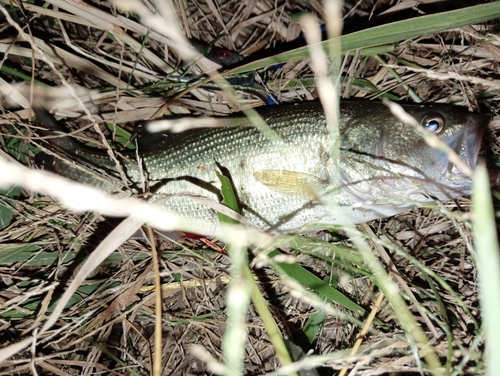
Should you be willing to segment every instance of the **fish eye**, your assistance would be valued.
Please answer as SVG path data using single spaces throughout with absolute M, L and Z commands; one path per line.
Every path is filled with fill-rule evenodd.
M 429 115 L 424 117 L 421 121 L 421 125 L 428 129 L 430 131 L 434 133 L 437 133 L 441 131 L 444 127 L 445 122 L 442 116 L 434 114 L 433 115 Z

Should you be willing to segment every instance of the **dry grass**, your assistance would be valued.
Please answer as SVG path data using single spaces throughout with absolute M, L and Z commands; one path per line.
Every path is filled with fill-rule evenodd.
M 153 31 L 148 32 L 135 17 L 119 12 L 109 3 L 86 4 L 50 1 L 48 9 L 23 2 L 23 10 L 7 7 L 37 48 L 20 38 L 18 32 L 2 17 L 2 90 L 5 96 L 10 84 L 24 82 L 26 87 L 16 87 L 31 101 L 29 84 L 36 100 L 56 109 L 73 130 L 89 128 L 81 106 L 88 108 L 87 115 L 102 126 L 103 120 L 131 131 L 135 122 L 147 120 L 168 110 L 174 114 L 210 115 L 231 113 L 239 108 L 228 93 L 203 84 L 174 101 L 168 100 L 189 88 L 174 82 L 181 57 L 191 52 L 166 47 L 167 38 Z M 359 226 L 374 252 L 399 284 L 410 310 L 428 338 L 446 374 L 483 374 L 485 365 L 482 355 L 484 340 L 481 330 L 473 244 L 468 213 L 470 199 L 464 199 L 411 210 L 398 216 Z M 147 240 L 128 240 L 84 281 L 55 325 L 37 340 L 37 348 L 27 348 L 0 364 L 0 375 L 29 374 L 151 374 L 154 352 L 156 294 L 153 289 L 155 272 Z M 73 215 L 49 198 L 23 191 L 14 196 L 3 195 L 1 203 L 13 209 L 12 223 L 0 232 L 0 347 L 6 347 L 26 337 L 43 324 L 80 266 L 80 262 L 101 243 L 113 225 L 98 214 Z M 487 25 L 476 25 L 402 41 L 388 54 L 366 57 L 357 52 L 343 58 L 342 98 L 374 98 L 388 94 L 405 100 L 457 104 L 474 111 L 498 112 L 498 58 L 500 54 L 500 39 Z M 162 321 L 162 375 L 203 375 L 211 373 L 194 344 L 203 346 L 216 360 L 223 361 L 221 349 L 227 321 L 226 304 L 229 259 L 222 243 L 203 240 L 157 241 L 160 258 L 159 273 L 164 288 L 161 301 Z M 357 355 L 348 356 L 359 333 L 366 316 L 351 318 L 351 312 L 337 305 L 323 307 L 326 313 L 312 346 L 317 357 L 309 358 L 324 365 L 319 374 L 329 375 L 345 366 L 354 367 L 357 375 L 419 372 L 422 365 L 415 361 L 414 352 L 426 350 L 409 341 L 387 300 L 383 301 Z M 278 42 L 294 40 L 301 30 L 290 14 L 311 10 L 323 19 L 321 2 L 294 1 L 286 5 L 272 1 L 258 0 L 252 9 L 247 1 L 172 2 L 185 35 L 209 42 L 219 37 L 218 44 L 248 56 Z M 303 326 L 313 314 L 318 318 L 317 302 L 271 267 L 254 269 L 255 277 L 284 338 L 307 347 Z M 345 264 L 340 266 L 322 253 L 284 249 L 316 275 L 327 280 L 369 312 L 381 292 L 371 278 Z M 31 167 L 36 143 L 28 110 L 4 104 L 2 118 L 2 152 Z M 265 89 L 283 101 L 317 98 L 308 59 L 292 61 L 269 73 Z M 263 322 L 253 306 L 249 306 L 244 374 L 254 375 L 276 370 L 280 365 Z M 495 164 L 499 154 L 498 129 L 493 129 L 485 147 L 488 160 Z M 322 231 L 317 236 L 331 243 L 355 247 L 350 241 Z M 77 133 L 83 141 L 102 142 L 94 128 Z M 193 74 L 210 71 L 214 64 L 203 57 L 193 69 Z M 240 103 L 252 106 L 263 104 L 257 96 L 242 92 Z M 363 1 L 364 10 L 351 12 L 352 16 L 385 10 Z M 41 91 L 45 85 L 62 87 L 59 93 Z M 89 90 L 71 92 L 75 85 Z

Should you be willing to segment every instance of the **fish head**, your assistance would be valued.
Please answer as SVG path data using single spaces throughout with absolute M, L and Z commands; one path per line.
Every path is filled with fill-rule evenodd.
M 343 128 L 342 149 L 347 152 L 348 158 L 342 170 L 343 182 L 350 186 L 351 193 L 360 198 L 394 198 L 416 201 L 428 201 L 432 199 L 446 200 L 471 193 L 472 187 L 472 180 L 452 162 L 440 144 L 430 146 L 415 126 L 407 124 L 397 118 L 388 110 L 380 110 L 377 116 L 367 115 L 351 119 Z M 444 144 L 454 151 L 467 166 L 472 169 L 476 166 L 482 137 L 491 117 L 486 115 L 467 113 L 453 106 L 421 105 L 406 105 L 402 108 L 409 114 L 414 117 L 418 124 L 437 136 Z

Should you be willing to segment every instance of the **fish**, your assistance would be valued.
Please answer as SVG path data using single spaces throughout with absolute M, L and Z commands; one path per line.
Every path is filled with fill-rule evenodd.
M 279 138 L 269 138 L 252 125 L 249 119 L 239 114 L 221 119 L 225 127 L 194 129 L 167 135 L 151 150 L 126 155 L 117 154 L 124 174 L 120 175 L 116 164 L 105 151 L 88 148 L 69 137 L 51 114 L 42 108 L 34 108 L 35 116 L 44 129 L 42 136 L 52 135 L 46 140 L 49 148 L 65 155 L 64 159 L 52 156 L 47 167 L 58 175 L 114 193 L 149 191 L 151 201 L 163 198 L 162 205 L 168 210 L 190 220 L 204 220 L 211 234 L 220 230 L 217 212 L 200 202 L 199 196 L 221 201 L 220 182 L 216 174 L 220 166 L 228 170 L 243 215 L 249 221 L 264 230 L 279 233 L 299 230 L 325 228 L 348 221 L 355 224 L 392 216 L 420 203 L 454 199 L 472 192 L 472 180 L 449 161 L 445 153 L 429 146 L 415 127 L 404 123 L 393 115 L 381 102 L 344 100 L 340 102 L 338 128 L 339 140 L 332 140 L 323 108 L 317 100 L 262 108 L 257 111 Z M 465 112 L 455 106 L 427 105 L 403 105 L 403 109 L 455 151 L 469 168 L 473 169 L 477 162 L 482 137 L 491 115 Z M 337 141 L 339 147 L 336 153 L 331 146 Z

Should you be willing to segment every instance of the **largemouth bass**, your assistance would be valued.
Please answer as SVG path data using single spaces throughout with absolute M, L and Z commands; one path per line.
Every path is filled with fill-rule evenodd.
M 198 201 L 195 196 L 204 196 L 216 200 L 220 198 L 220 184 L 215 172 L 218 164 L 229 170 L 244 216 L 257 225 L 269 231 L 288 231 L 312 224 L 317 228 L 347 220 L 358 223 L 397 214 L 417 203 L 451 199 L 471 193 L 472 181 L 450 163 L 444 153 L 428 146 L 415 128 L 400 121 L 382 103 L 347 101 L 341 102 L 339 122 L 340 136 L 340 152 L 337 161 L 332 161 L 330 153 L 331 145 L 324 113 L 319 102 L 309 102 L 263 108 L 257 111 L 271 128 L 281 137 L 282 141 L 270 140 L 261 133 L 242 115 L 236 115 L 223 120 L 231 127 L 199 129 L 169 135 L 155 150 L 142 153 L 140 169 L 134 154 L 119 161 L 131 185 L 137 187 L 146 178 L 155 198 L 168 197 L 164 205 L 168 209 L 189 219 L 206 220 L 211 232 L 218 229 L 218 218 L 216 212 Z M 454 107 L 405 105 L 404 109 L 422 125 L 438 135 L 441 140 L 454 150 L 471 169 L 475 167 L 483 132 L 491 116 L 466 113 Z M 50 168 L 59 174 L 74 180 L 96 186 L 110 192 L 121 192 L 125 187 L 119 176 L 116 164 L 105 152 L 88 149 L 67 136 L 48 139 L 51 148 L 61 150 L 72 163 L 57 158 L 53 159 Z M 51 114 L 41 109 L 33 109 L 39 121 L 52 134 L 61 129 Z

